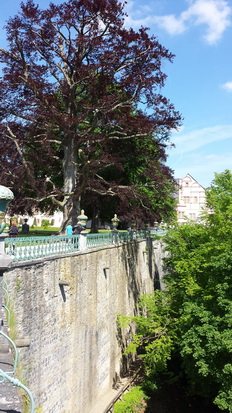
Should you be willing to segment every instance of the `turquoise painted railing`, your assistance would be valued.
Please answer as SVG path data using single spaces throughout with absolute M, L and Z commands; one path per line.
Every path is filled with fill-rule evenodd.
M 1 330 L 0 331 L 0 335 L 2 336 L 11 344 L 14 349 L 14 358 L 13 356 L 14 361 L 13 370 L 9 371 L 7 371 L 0 369 L 0 384 L 4 383 L 6 379 L 7 380 L 12 384 L 21 388 L 28 394 L 30 401 L 30 413 L 35 413 L 35 406 L 33 396 L 29 389 L 20 381 L 16 378 L 11 376 L 11 374 L 15 374 L 16 373 L 16 369 L 18 364 L 19 356 L 18 350 L 13 340 L 5 333 Z M 4 297 L 7 304 L 8 306 L 9 298 L 8 289 L 8 285 L 3 275 L 2 287 L 4 293 Z M 7 309 L 8 313 L 8 321 L 7 323 L 9 328 L 10 313 L 10 310 L 8 309 L 6 305 L 3 305 L 4 308 Z
M 118 236 L 118 242 L 129 242 L 138 239 L 145 239 L 147 235 L 146 231 L 131 231 L 129 232 L 118 232 L 116 236 L 117 238 Z
M 58 236 L 36 237 L 30 237 L 8 238 L 6 242 L 6 254 L 10 255 L 14 262 L 27 261 L 48 256 L 70 253 L 79 251 L 80 249 L 79 235 L 72 235 L 70 236 Z M 129 242 L 138 239 L 142 239 L 146 238 L 146 231 L 123 232 L 117 231 L 108 233 L 88 234 L 90 233 L 85 234 L 86 240 L 86 248 L 88 249 L 125 242 Z
M 101 234 L 102 233 L 94 234 L 87 234 L 87 240 L 86 247 L 89 248 L 93 248 L 108 245 L 124 242 L 129 242 L 133 240 L 134 239 L 142 239 L 146 238 L 146 232 L 144 231 L 127 232 L 127 231 L 123 232 L 117 231 L 113 231 L 109 233 L 105 233 Z
M 152 230 L 150 232 L 151 236 L 157 236 L 155 235 L 159 236 L 163 236 L 166 235 L 167 231 L 167 229 L 163 229 L 159 228 L 160 229 Z
M 0 383 L 4 383 L 4 382 L 6 379 L 15 386 L 17 386 L 25 390 L 29 397 L 31 406 L 30 407 L 30 413 L 36 413 L 35 408 L 35 406 L 33 396 L 29 389 L 20 381 L 18 379 L 11 376 L 5 372 L 1 369 L 0 370 Z M 13 411 L 12 409 L 11 411 Z
M 70 236 L 60 236 L 38 237 L 31 237 L 9 238 L 6 243 L 6 253 L 12 256 L 13 261 L 25 261 L 48 256 L 74 252 L 79 250 L 79 235 L 74 235 Z
M 110 233 L 100 233 L 96 234 L 87 234 L 87 242 L 86 247 L 88 248 L 92 248 L 104 246 L 112 244 L 112 234 Z

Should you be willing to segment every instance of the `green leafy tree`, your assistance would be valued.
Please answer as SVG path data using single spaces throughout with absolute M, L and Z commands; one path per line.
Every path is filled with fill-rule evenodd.
M 171 229 L 165 239 L 169 256 L 166 261 L 167 274 L 164 280 L 167 286 L 166 290 L 155 294 L 153 298 L 145 299 L 143 312 L 137 317 L 132 320 L 136 322 L 137 332 L 129 350 L 139 349 L 139 344 L 143 343 L 145 365 L 148 373 L 155 372 L 166 368 L 168 359 L 175 354 L 179 354 L 181 371 L 187 376 L 191 392 L 204 397 L 210 403 L 214 403 L 222 410 L 232 413 L 232 283 L 231 279 L 232 271 L 232 222 L 229 218 L 232 204 L 232 175 L 228 170 L 223 173 L 215 175 L 215 179 L 207 192 L 208 204 L 212 211 L 206 216 L 205 224 L 190 223 Z M 165 331 L 165 341 L 162 336 L 155 335 L 155 331 Z M 165 347 L 162 349 L 163 342 Z
M 207 205 L 212 209 L 215 214 L 219 214 L 219 213 L 223 214 L 223 218 L 232 218 L 232 174 L 230 170 L 226 170 L 222 173 L 215 173 L 215 177 L 210 187 L 206 191 Z
M 145 295 L 140 298 L 138 315 L 131 317 L 127 317 L 120 315 L 118 319 L 119 324 L 122 328 L 126 327 L 131 322 L 136 328 L 136 332 L 133 337 L 124 354 L 138 353 L 139 357 L 143 360 L 146 373 L 148 377 L 153 377 L 167 368 L 167 362 L 171 357 L 171 353 L 174 345 L 176 334 L 176 319 L 170 315 L 171 307 L 169 301 L 169 296 L 158 290 L 156 290 L 154 294 Z
M 145 223 L 151 223 L 162 220 L 166 222 L 175 219 L 175 207 L 176 201 L 173 195 L 175 190 L 175 183 L 171 175 L 169 170 L 161 159 L 161 151 L 154 143 L 154 139 L 151 135 L 141 139 L 137 138 L 121 142 L 111 142 L 111 151 L 120 161 L 121 166 L 117 163 L 116 167 L 113 164 L 101 171 L 102 183 L 105 187 L 102 186 L 102 194 L 99 198 L 99 192 L 93 190 L 97 183 L 93 176 L 92 189 L 86 191 L 82 198 L 87 214 L 92 217 L 96 216 L 100 219 L 110 221 L 116 211 L 120 217 L 120 220 L 128 223 L 136 219 L 137 225 L 139 226 Z M 108 192 L 109 182 L 113 181 L 118 182 L 118 191 L 116 195 L 110 196 Z M 166 159 L 164 151 L 162 151 L 162 160 Z

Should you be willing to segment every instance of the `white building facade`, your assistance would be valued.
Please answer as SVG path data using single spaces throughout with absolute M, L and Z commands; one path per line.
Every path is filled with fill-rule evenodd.
M 49 221 L 49 226 L 59 228 L 61 225 L 63 218 L 63 213 L 60 211 L 55 211 L 53 215 L 44 214 L 39 211 L 35 211 L 33 215 L 34 216 L 28 216 L 27 214 L 23 215 L 15 215 L 16 220 L 18 224 L 22 224 L 25 218 L 29 221 L 26 223 L 28 223 L 30 227 L 35 226 L 41 227 L 42 225 L 42 221 L 45 220 Z M 10 220 L 12 220 L 12 216 L 6 215 L 6 222 L 10 224 Z
M 178 189 L 178 204 L 176 209 L 177 213 L 177 218 L 179 223 L 185 223 L 189 220 L 196 221 L 200 221 L 202 214 L 206 208 L 206 200 L 205 189 L 188 173 L 184 178 L 177 179 Z

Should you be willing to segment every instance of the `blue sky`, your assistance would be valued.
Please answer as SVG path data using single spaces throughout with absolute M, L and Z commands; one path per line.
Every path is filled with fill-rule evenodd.
M 172 134 L 171 139 L 176 147 L 168 151 L 169 155 L 167 163 L 173 170 L 176 178 L 183 177 L 189 172 L 203 187 L 209 186 L 214 177 L 215 172 L 221 173 L 226 169 L 232 169 L 232 54 L 231 46 L 232 34 L 232 2 L 223 0 L 128 0 L 126 9 L 128 14 L 126 25 L 137 29 L 142 25 L 150 28 L 150 33 L 155 35 L 163 46 L 176 55 L 173 63 L 164 62 L 163 69 L 168 76 L 163 93 L 174 105 L 184 118 L 181 130 Z M 2 1 L 0 12 L 0 47 L 5 46 L 2 28 L 8 17 L 16 14 L 20 7 L 21 0 Z M 34 1 L 44 8 L 48 6 L 49 0 Z M 54 0 L 54 4 L 60 4 L 63 0 Z

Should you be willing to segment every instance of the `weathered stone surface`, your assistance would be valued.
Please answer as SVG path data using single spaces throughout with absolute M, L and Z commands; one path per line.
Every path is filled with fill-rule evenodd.
M 12 262 L 12 258 L 5 254 L 4 253 L 4 243 L 2 242 L 0 242 L 0 271 L 3 270 L 5 270 L 10 267 L 10 266 Z M 1 251 L 1 248 L 3 248 L 3 251 Z M 1 233 L 0 236 L 2 235 Z
M 15 340 L 15 344 L 17 348 L 22 347 L 29 347 L 30 345 L 30 343 L 31 341 L 29 337 L 25 337 L 23 338 L 19 338 Z
M 153 249 L 147 246 L 145 241 L 82 252 L 75 255 L 28 264 L 13 265 L 5 275 L 9 286 L 10 299 L 14 312 L 18 337 L 30 337 L 30 346 L 19 349 L 24 378 L 35 400 L 36 407 L 42 406 L 42 412 L 57 413 L 89 413 L 100 398 L 111 392 L 113 381 L 116 375 L 120 376 L 122 365 L 122 356 L 123 348 L 129 339 L 129 331 L 118 331 L 116 322 L 118 314 L 133 316 L 136 311 L 138 298 L 141 294 L 153 292 L 155 281 L 155 266 Z M 66 281 L 67 285 L 61 285 L 59 280 Z M 148 257 L 147 248 L 152 257 Z

